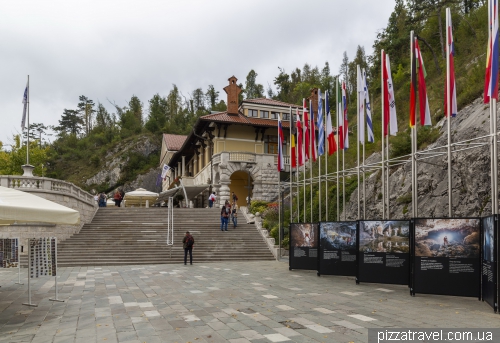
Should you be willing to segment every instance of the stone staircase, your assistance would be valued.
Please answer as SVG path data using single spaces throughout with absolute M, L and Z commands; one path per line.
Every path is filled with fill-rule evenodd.
M 195 245 L 193 251 L 193 259 L 195 263 L 223 261 L 274 260 L 274 258 L 263 238 L 253 224 L 246 224 L 243 215 L 239 214 L 239 223 L 236 229 L 232 229 L 232 222 L 228 226 L 228 232 L 220 232 L 220 211 L 216 209 L 206 209 L 202 208 L 190 209 L 174 209 L 174 245 L 168 247 L 166 243 L 167 227 L 167 208 L 124 208 L 108 207 L 99 209 L 91 223 L 83 226 L 79 233 L 58 244 L 58 267 L 119 265 L 183 263 L 184 251 L 182 247 L 182 241 L 185 231 L 190 231 L 195 239 Z

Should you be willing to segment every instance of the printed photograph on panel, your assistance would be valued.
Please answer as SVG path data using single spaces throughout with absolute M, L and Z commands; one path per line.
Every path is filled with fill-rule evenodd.
M 356 245 L 356 222 L 325 222 L 320 224 L 320 237 L 322 244 L 324 250 L 344 250 L 355 249 Z
M 315 232 L 316 228 L 316 224 L 304 223 L 297 223 L 295 224 L 291 224 L 291 228 L 290 233 L 291 237 L 292 247 L 302 247 L 317 248 L 318 244 L 317 245 L 318 240 Z
M 404 253 L 409 253 L 409 221 L 360 221 L 360 252 Z
M 415 222 L 415 255 L 422 257 L 443 257 L 466 258 L 478 258 L 480 251 L 480 219 L 417 219 Z
M 483 259 L 490 262 L 494 262 L 494 217 L 490 216 L 482 219 L 483 223 L 484 232 L 483 243 Z

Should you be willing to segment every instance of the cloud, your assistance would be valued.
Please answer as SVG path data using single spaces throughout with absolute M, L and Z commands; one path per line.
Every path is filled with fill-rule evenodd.
M 364 46 L 369 55 L 377 32 L 385 27 L 394 5 L 394 0 L 322 1 L 269 0 L 235 1 L 194 1 L 91 1 L 83 2 L 65 1 L 20 1 L 3 4 L 0 25 L 0 41 L 2 48 L 0 72 L 0 99 L 2 106 L 0 141 L 9 142 L 13 133 L 19 132 L 26 75 L 30 74 L 30 121 L 56 125 L 64 108 L 76 108 L 80 94 L 101 102 L 110 110 L 114 110 L 106 98 L 124 106 L 132 95 L 137 95 L 145 104 L 156 93 L 166 95 L 174 83 L 186 95 L 199 86 L 205 90 L 210 83 L 224 95 L 222 90 L 231 74 L 243 82 L 251 68 L 258 72 L 257 81 L 267 87 L 278 73 L 278 66 L 290 71 L 307 63 L 321 67 L 328 61 L 333 72 L 337 73 L 344 50 L 352 58 L 358 45 Z

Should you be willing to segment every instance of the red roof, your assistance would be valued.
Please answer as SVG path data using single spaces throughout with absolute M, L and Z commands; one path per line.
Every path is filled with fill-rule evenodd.
M 222 123 L 235 124 L 249 125 L 256 126 L 260 126 L 277 127 L 278 123 L 278 120 L 247 117 L 241 113 L 238 113 L 238 115 L 231 115 L 226 112 L 221 112 L 219 113 L 211 114 L 200 117 L 201 120 L 206 121 Z M 285 120 L 281 122 L 283 127 L 289 127 L 289 120 Z
M 187 136 L 185 135 L 164 134 L 163 133 L 163 138 L 165 142 L 168 151 L 179 151 L 187 138 Z
M 287 103 L 272 99 L 268 98 L 257 98 L 255 99 L 247 99 L 243 100 L 243 103 L 253 103 L 257 104 L 273 106 L 288 107 L 299 107 L 299 105 Z

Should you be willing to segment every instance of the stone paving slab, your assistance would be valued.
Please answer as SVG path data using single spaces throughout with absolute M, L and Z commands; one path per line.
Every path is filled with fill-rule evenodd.
M 29 307 L 21 305 L 28 300 L 26 269 L 22 269 L 22 285 L 17 285 L 17 270 L 0 270 L 0 343 L 13 342 L 45 343 L 133 342 L 211 343 L 224 342 L 242 343 L 279 342 L 367 342 L 368 328 L 475 328 L 500 327 L 500 315 L 494 313 L 490 307 L 474 298 L 451 297 L 432 295 L 410 296 L 407 286 L 371 284 L 365 283 L 356 285 L 353 277 L 325 276 L 317 277 L 315 271 L 288 270 L 288 264 L 277 262 L 236 262 L 183 266 L 169 265 L 59 268 L 59 298 L 66 302 L 53 302 L 48 299 L 54 297 L 54 278 L 46 277 L 32 280 L 32 301 L 39 307 Z

